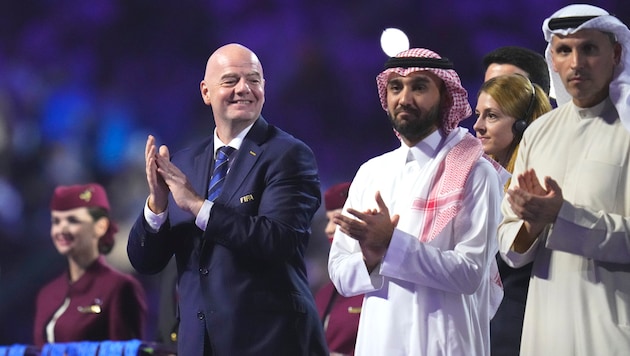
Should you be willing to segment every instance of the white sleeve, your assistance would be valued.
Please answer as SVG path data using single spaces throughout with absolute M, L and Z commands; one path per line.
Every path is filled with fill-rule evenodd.
M 396 230 L 393 236 L 379 272 L 385 276 L 445 291 L 466 294 L 473 294 L 488 277 L 488 266 L 494 261 L 497 250 L 496 233 L 500 215 L 501 186 L 496 173 L 489 164 L 476 164 L 473 169 L 466 185 L 462 207 L 457 215 L 432 242 L 423 243 L 415 236 Z
M 144 217 L 146 221 L 149 226 L 153 231 L 151 232 L 157 232 L 167 219 L 168 215 L 168 210 L 166 210 L 160 214 L 156 214 L 149 209 L 148 204 L 148 198 L 146 199 L 144 210 Z
M 329 255 L 328 268 L 330 278 L 339 293 L 347 297 L 362 294 L 380 289 L 383 285 L 383 277 L 378 274 L 378 266 L 372 271 L 372 275 L 369 274 L 363 258 L 363 254 L 357 241 L 344 234 L 337 228 L 335 232 Z M 350 207 L 358 208 L 360 202 L 361 190 L 366 186 L 364 171 L 360 168 L 350 187 L 348 198 L 343 209 L 344 213 Z

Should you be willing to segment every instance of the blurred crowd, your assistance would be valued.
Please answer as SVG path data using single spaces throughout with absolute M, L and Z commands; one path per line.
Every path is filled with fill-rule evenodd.
M 351 178 L 362 161 L 396 145 L 396 139 L 379 104 L 374 82 L 385 57 L 378 44 L 380 33 L 389 26 L 406 30 L 412 45 L 433 48 L 453 60 L 465 87 L 474 95 L 482 79 L 481 56 L 500 45 L 521 45 L 542 52 L 544 46 L 539 25 L 550 11 L 569 2 L 554 0 L 522 0 L 500 3 L 489 0 L 473 2 L 443 1 L 439 7 L 430 1 L 314 1 L 270 0 L 190 1 L 26 0 L 0 3 L 0 203 L 0 344 L 30 343 L 35 292 L 66 266 L 51 246 L 49 200 L 55 185 L 97 181 L 106 187 L 120 228 L 114 250 L 108 258 L 115 267 L 132 272 L 125 251 L 128 228 L 138 215 L 147 196 L 143 150 L 148 133 L 177 150 L 212 128 L 211 112 L 200 102 L 199 85 L 205 60 L 214 49 L 227 42 L 241 42 L 256 51 L 266 69 L 268 102 L 262 116 L 309 144 L 317 156 L 323 188 Z M 309 252 L 312 287 L 314 291 L 327 280 L 326 257 L 329 246 L 323 231 L 323 209 L 315 219 Z M 158 276 L 139 276 L 147 291 L 151 328 L 156 322 Z M 625 1 L 606 0 L 598 2 L 629 24 L 630 4 Z

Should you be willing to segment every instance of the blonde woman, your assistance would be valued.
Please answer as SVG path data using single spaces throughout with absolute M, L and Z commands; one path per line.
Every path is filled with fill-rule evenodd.
M 539 85 L 533 83 L 526 77 L 519 74 L 510 74 L 495 77 L 487 80 L 479 90 L 476 110 L 477 120 L 474 126 L 478 138 L 482 141 L 484 152 L 492 157 L 508 171 L 512 173 L 519 146 L 523 133 L 533 120 L 552 109 L 547 95 Z M 515 269 L 508 266 L 498 255 L 497 262 L 504 288 L 504 297 L 490 325 L 491 350 L 493 355 L 505 356 L 518 354 L 520 344 L 527 293 L 531 271 L 531 264 Z M 504 189 L 509 186 L 509 179 Z
M 477 119 L 473 127 L 476 132 L 476 136 L 482 141 L 484 152 L 492 157 L 508 171 L 512 173 L 520 141 L 523 133 L 527 127 L 533 120 L 552 109 L 549 99 L 541 87 L 520 74 L 512 74 L 492 78 L 483 83 L 479 91 L 476 109 Z

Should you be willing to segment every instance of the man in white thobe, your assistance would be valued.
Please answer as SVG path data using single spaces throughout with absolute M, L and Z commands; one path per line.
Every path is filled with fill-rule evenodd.
M 399 148 L 372 159 L 361 166 L 352 183 L 343 213 L 334 216 L 333 220 L 338 226 L 331 248 L 328 267 L 331 279 L 340 293 L 347 296 L 365 293 L 358 333 L 356 355 L 406 356 L 411 355 L 490 355 L 489 322 L 503 296 L 494 256 L 497 251 L 496 229 L 500 219 L 500 204 L 505 176 L 499 176 L 499 168 L 482 156 L 481 143 L 464 128 L 456 125 L 472 113 L 465 91 L 450 61 L 427 49 L 414 48 L 400 53 L 386 62 L 384 71 L 377 76 L 377 84 L 382 106 L 387 112 L 401 144 Z
M 630 48 L 630 32 L 624 24 L 604 10 L 590 5 L 571 5 L 561 9 L 544 21 L 543 30 L 548 44 L 546 55 L 559 107 L 536 120 L 526 131 L 519 150 L 511 186 L 502 205 L 502 211 L 505 217 L 499 228 L 500 253 L 506 262 L 515 267 L 534 261 L 527 300 L 520 355 L 586 356 L 597 355 L 630 355 L 630 108 L 627 103 L 630 91 L 630 58 L 627 53 Z

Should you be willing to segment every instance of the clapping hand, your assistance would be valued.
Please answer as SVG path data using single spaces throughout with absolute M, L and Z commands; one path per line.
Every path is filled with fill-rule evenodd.
M 361 212 L 351 208 L 347 209 L 347 212 L 355 217 L 354 218 L 338 214 L 333 217 L 333 222 L 339 226 L 341 232 L 358 241 L 362 251 L 367 268 L 370 271 L 380 262 L 388 247 L 393 234 L 394 229 L 399 221 L 399 215 L 395 215 L 391 217 L 389 211 L 382 198 L 380 192 L 376 192 L 375 198 L 378 209 L 371 209 Z

